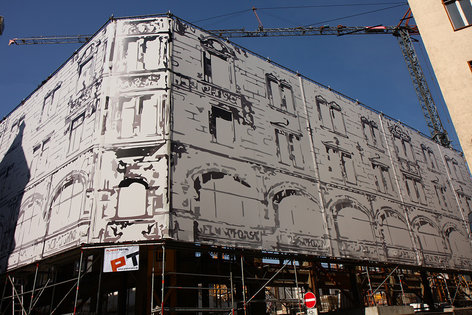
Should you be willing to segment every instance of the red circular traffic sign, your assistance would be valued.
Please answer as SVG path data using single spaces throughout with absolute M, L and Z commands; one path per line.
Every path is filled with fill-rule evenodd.
M 315 307 L 316 303 L 316 298 L 315 294 L 311 292 L 306 292 L 304 296 L 304 302 L 307 308 L 311 308 Z

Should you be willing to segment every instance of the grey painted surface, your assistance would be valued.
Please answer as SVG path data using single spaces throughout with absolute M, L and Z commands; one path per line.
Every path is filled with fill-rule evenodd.
M 265 250 L 472 270 L 468 218 L 471 211 L 472 182 L 463 158 L 456 152 L 438 146 L 415 131 L 359 105 L 349 99 L 178 20 L 159 17 L 144 19 L 121 19 L 112 21 L 0 124 L 0 147 L 2 263 L 10 268 L 24 265 L 85 243 L 91 244 L 156 240 L 166 238 L 184 241 Z

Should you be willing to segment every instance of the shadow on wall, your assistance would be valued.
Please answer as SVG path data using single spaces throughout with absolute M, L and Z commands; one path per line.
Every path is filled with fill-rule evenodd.
M 25 188 L 30 178 L 30 171 L 27 163 L 22 145 L 23 137 L 25 126 L 24 122 L 21 122 L 17 127 L 17 134 L 7 152 L 0 163 L 0 273 L 5 272 L 8 265 L 8 260 L 15 247 L 15 232 L 19 215 L 20 208 Z

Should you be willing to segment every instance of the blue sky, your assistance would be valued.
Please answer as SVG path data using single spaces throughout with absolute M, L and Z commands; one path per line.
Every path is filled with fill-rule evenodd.
M 65 61 L 81 44 L 13 46 L 8 46 L 9 39 L 17 37 L 56 35 L 91 34 L 102 26 L 112 14 L 117 17 L 162 13 L 170 11 L 177 16 L 206 29 L 241 28 L 254 31 L 259 25 L 251 9 L 256 6 L 264 27 L 291 27 L 303 25 L 319 26 L 324 25 L 336 26 L 340 24 L 350 26 L 396 25 L 408 8 L 406 1 L 392 0 L 314 0 L 218 1 L 175 0 L 171 1 L 145 0 L 127 1 L 123 0 L 75 1 L 54 0 L 38 1 L 27 0 L 11 1 L 4 0 L 0 4 L 0 15 L 5 17 L 5 30 L 0 39 L 0 118 L 6 116 L 13 109 Z M 307 37 L 231 39 L 244 47 L 334 89 L 407 124 L 429 135 L 421 109 L 396 38 L 390 35 L 352 35 L 340 37 L 323 36 Z M 456 149 L 460 147 L 423 46 L 420 42 L 415 47 L 443 122 Z

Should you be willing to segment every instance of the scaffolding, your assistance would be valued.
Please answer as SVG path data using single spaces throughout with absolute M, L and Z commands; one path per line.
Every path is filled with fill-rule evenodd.
M 468 306 L 472 304 L 470 288 L 471 280 L 469 275 L 396 265 L 380 264 L 320 257 L 304 256 L 277 252 L 253 251 L 231 248 L 172 242 L 140 244 L 139 271 L 103 273 L 104 246 L 82 247 L 7 273 L 3 277 L 3 285 L 0 306 L 1 314 L 212 314 L 302 314 L 307 311 L 303 301 L 304 294 L 309 291 L 315 294 L 318 302 L 316 308 L 319 313 L 381 305 L 412 305 L 418 310 L 437 309 L 447 305 Z

